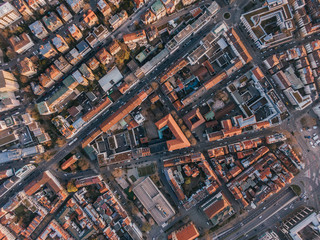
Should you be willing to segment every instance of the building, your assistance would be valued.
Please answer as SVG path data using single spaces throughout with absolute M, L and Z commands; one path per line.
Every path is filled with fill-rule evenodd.
M 58 54 L 57 52 L 50 42 L 45 43 L 47 44 L 40 45 L 39 49 L 39 53 L 44 57 L 49 59 L 57 55 Z
M 42 7 L 46 5 L 46 1 L 42 0 L 26 0 L 26 2 L 32 10 L 37 11 Z
M 91 49 L 89 45 L 84 41 L 86 40 L 83 40 L 77 44 L 76 47 L 77 50 L 81 57 L 83 57 L 89 53 Z
M 12 73 L 2 70 L 0 70 L 0 92 L 6 92 L 13 91 L 11 92 L 18 91 L 19 89 L 19 85 L 17 82 L 17 80 Z
M 116 84 L 123 79 L 123 76 L 117 67 L 115 67 L 111 70 L 104 76 L 99 80 L 99 83 L 102 88 L 105 92 L 107 92 Z
M 167 200 L 153 182 L 149 177 L 147 178 L 138 180 L 135 184 L 133 191 L 146 210 L 149 212 L 157 224 L 160 226 L 164 224 L 176 214 L 173 208 Z
M 135 49 L 138 43 L 141 46 L 145 46 L 147 43 L 147 39 L 146 34 L 144 30 L 138 30 L 140 31 L 136 31 L 136 32 L 124 35 L 123 36 L 124 43 L 127 44 L 127 45 L 131 51 L 132 50 Z
M 174 139 L 170 140 L 167 141 L 167 147 L 169 151 L 173 151 L 179 149 L 180 149 L 192 146 L 170 113 L 168 115 L 157 122 L 155 124 L 160 131 L 165 127 L 168 127 L 174 136 Z
M 64 4 L 60 4 L 56 9 L 56 10 L 61 18 L 66 22 L 67 22 L 72 19 L 73 16 L 72 15 L 65 5 Z
M 15 52 L 19 54 L 23 53 L 28 50 L 35 45 L 31 39 L 28 34 L 24 33 L 20 34 L 22 35 L 16 36 L 12 36 L 9 40 L 10 44 Z
M 4 170 L 0 171 L 0 179 L 2 180 L 9 177 L 13 176 L 14 172 L 14 170 L 12 169 L 6 169 L 8 170 Z
M 1 5 L 0 6 L 0 28 L 3 29 L 12 24 L 21 18 L 21 16 L 14 6 L 13 6 L 8 2 L 6 2 Z
M 118 14 L 116 14 L 112 16 L 109 20 L 109 22 L 111 26 L 113 29 L 114 30 L 121 26 L 128 18 L 128 15 L 126 11 L 124 10 L 123 10 Z
M 19 138 L 17 134 L 17 133 L 10 128 L 0 131 L 0 147 L 2 147 L 16 142 L 20 139 Z
M 56 81 L 60 79 L 63 75 L 63 73 L 53 64 L 49 66 L 45 71 L 46 74 L 51 80 Z
M 79 70 L 80 71 L 84 78 L 88 79 L 89 80 L 95 80 L 95 77 L 93 73 L 89 67 L 84 63 L 79 67 L 78 71 Z
M 115 6 L 117 7 L 115 8 L 119 8 L 119 3 L 120 5 L 121 0 L 109 0 L 109 2 Z
M 151 26 L 151 27 L 147 29 L 147 35 L 149 42 L 151 42 L 156 39 L 159 35 L 159 33 L 157 27 Z
M 16 97 L 13 92 L 0 92 L 0 112 L 6 111 L 16 107 L 20 105 L 20 101 L 16 99 Z
M 279 236 L 272 230 L 268 230 L 270 231 L 267 231 L 260 235 L 259 236 L 257 240 L 280 240 Z
M 141 21 L 146 25 L 148 25 L 156 21 L 157 21 L 157 16 L 153 13 L 154 12 L 150 10 L 152 9 L 148 9 L 148 10 L 144 12 L 141 16 Z
M 104 0 L 99 0 L 97 3 L 97 7 L 101 13 L 102 13 L 104 17 L 112 15 L 111 14 L 111 8 L 108 3 Z
M 196 1 L 197 0 L 182 0 L 182 4 L 185 6 L 186 6 L 190 5 Z
M 90 9 L 85 13 L 87 14 L 83 14 L 83 20 L 89 28 L 90 28 L 95 25 L 99 23 L 98 18 L 94 12 Z
M 201 208 L 205 214 L 207 218 L 211 221 L 214 226 L 225 220 L 227 218 L 234 213 L 233 209 L 231 205 L 231 204 L 223 193 L 224 192 L 220 192 L 217 194 L 208 201 L 201 206 Z
M 83 0 L 66 0 L 67 3 L 70 7 L 74 13 L 76 13 L 80 12 L 80 11 L 82 8 L 84 4 Z
M 88 67 L 92 70 L 94 70 L 98 68 L 99 66 L 99 61 L 94 57 L 93 57 L 86 62 L 86 63 Z
M 16 99 L 14 92 L 19 90 L 19 86 L 16 79 L 13 74 L 3 70 L 0 70 L 0 112 L 6 111 L 11 109 L 20 105 L 20 101 Z
M 30 77 L 36 74 L 37 72 L 36 68 L 34 64 L 30 59 L 26 57 L 27 58 L 24 58 L 21 62 L 20 60 L 19 66 L 19 70 L 21 75 L 25 76 Z
M 193 240 L 200 236 L 200 235 L 196 227 L 193 222 L 191 222 L 189 223 L 169 234 L 168 239 L 169 240 Z
M 55 47 L 60 53 L 65 53 L 68 49 L 69 51 L 69 47 L 67 43 L 61 35 L 57 34 L 51 41 L 52 41 L 52 43 Z
M 103 24 L 99 25 L 100 26 L 94 28 L 93 31 L 94 36 L 96 37 L 98 41 L 103 42 L 110 34 L 107 28 L 102 25 Z
M 280 229 L 287 236 L 294 240 L 301 240 L 303 239 L 300 234 L 301 231 L 308 226 L 310 226 L 313 230 L 319 234 L 320 231 L 319 216 L 312 208 L 308 207 L 302 207 L 294 214 L 293 214 L 282 222 Z
M 48 36 L 48 32 L 41 22 L 40 21 L 36 21 L 29 25 L 29 27 L 31 31 L 37 38 L 42 39 Z
M 234 28 L 231 28 L 224 32 L 224 35 L 230 45 L 232 49 L 235 53 L 240 59 L 243 64 L 247 64 L 252 61 L 252 56 L 251 56 L 239 37 Z
M 101 129 L 98 129 L 91 134 L 82 141 L 82 147 L 84 148 L 103 132 L 107 132 L 117 123 L 122 119 L 126 117 L 129 113 L 139 106 L 140 106 L 142 102 L 146 99 L 147 99 L 148 95 L 145 91 L 141 91 L 138 95 L 135 96 L 122 106 L 115 112 L 104 121 L 99 127 Z
M 76 162 L 78 161 L 79 157 L 75 155 L 72 155 L 71 157 L 64 162 L 62 163 L 61 168 L 62 170 L 66 170 L 68 168 Z
M 78 27 L 74 24 L 72 24 L 72 25 L 68 27 L 68 30 L 72 37 L 77 41 L 79 41 L 83 36 L 81 32 Z
M 291 12 L 291 8 L 286 0 L 282 1 L 282 0 L 277 4 L 273 4 L 274 1 L 267 1 L 267 4 L 257 9 L 253 10 L 241 15 L 240 20 L 259 49 L 273 47 L 287 41 L 293 37 L 293 32 L 295 29 L 293 20 L 293 16 Z
M 62 22 L 57 15 L 53 12 L 50 13 L 50 14 L 43 17 L 42 20 L 46 27 L 48 29 L 52 32 L 53 32 L 59 29 L 63 24 Z
M 160 0 L 158 0 L 153 4 L 152 4 L 150 8 L 151 10 L 155 15 L 157 19 L 158 20 L 165 16 L 166 16 L 166 9 L 163 4 Z
M 103 181 L 103 179 L 101 175 L 95 175 L 97 176 L 92 176 L 78 179 L 75 181 L 75 185 L 78 189 L 79 188 L 95 184 L 99 183 Z
M 96 56 L 96 57 L 101 63 L 105 65 L 109 64 L 112 59 L 112 57 L 110 53 L 104 48 L 100 48 L 102 49 L 98 51 L 95 56 Z
M 111 55 L 114 56 L 121 50 L 121 46 L 119 44 L 118 40 L 114 39 L 110 45 L 109 44 L 108 49 Z
M 1 224 L 0 225 L 0 238 L 6 240 L 15 240 L 16 238 L 9 230 L 8 228 Z
M 63 73 L 65 73 L 69 71 L 72 67 L 72 65 L 68 63 L 66 59 L 62 56 L 58 57 L 54 62 L 54 64 L 58 69 L 60 71 Z
M 205 120 L 201 114 L 199 108 L 197 108 L 187 113 L 183 118 L 183 119 L 191 131 L 195 130 L 198 127 L 205 122 Z
M 12 3 L 14 6 L 19 12 L 22 16 L 28 17 L 33 15 L 33 13 L 31 9 L 29 7 L 24 0 L 16 0 L 12 1 Z
M 307 106 L 311 105 L 313 101 L 312 100 L 311 96 L 309 95 L 302 96 L 300 92 L 298 90 L 294 90 L 290 87 L 283 91 L 283 92 L 293 106 L 295 106 L 297 110 L 302 110 L 306 108 Z
M 38 238 L 38 240 L 45 240 L 52 236 L 56 236 L 54 237 L 57 238 L 61 240 L 66 240 L 73 239 L 70 235 L 57 221 L 53 219 L 48 225 Z

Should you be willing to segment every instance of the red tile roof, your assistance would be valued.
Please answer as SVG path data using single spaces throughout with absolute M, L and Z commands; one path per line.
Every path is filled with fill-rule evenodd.
M 173 118 L 171 114 L 168 115 L 157 122 L 154 124 L 156 125 L 158 129 L 160 129 L 166 126 L 168 126 L 172 133 L 175 137 L 175 139 L 169 140 L 167 142 L 167 146 L 169 151 L 177 150 L 178 149 L 185 148 L 190 146 L 190 143 L 182 131 Z
M 196 227 L 193 223 L 194 222 L 191 222 L 181 228 L 171 233 L 168 237 L 168 239 L 181 240 L 192 240 L 196 238 L 200 235 Z
M 74 155 L 72 156 L 61 165 L 61 169 L 64 170 L 68 168 L 78 160 L 78 158 Z

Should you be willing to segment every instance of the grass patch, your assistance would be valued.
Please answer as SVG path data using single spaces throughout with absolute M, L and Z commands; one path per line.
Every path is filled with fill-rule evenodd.
M 293 191 L 294 191 L 297 196 L 300 196 L 302 191 L 301 192 L 301 188 L 297 185 L 292 185 L 290 186 Z
M 147 176 L 154 174 L 156 171 L 155 164 L 150 164 L 150 165 L 138 168 L 137 171 L 138 169 L 138 173 L 140 177 Z
M 133 201 L 134 199 L 134 193 L 131 191 L 129 191 L 130 187 L 129 187 L 125 189 L 124 190 L 124 191 L 126 194 L 129 200 Z
M 231 16 L 229 12 L 226 12 L 226 14 L 225 12 L 223 16 L 225 20 L 226 18 L 227 20 L 230 19 Z

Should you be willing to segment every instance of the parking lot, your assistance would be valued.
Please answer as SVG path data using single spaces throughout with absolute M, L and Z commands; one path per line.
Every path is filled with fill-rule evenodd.
M 320 137 L 319 139 L 320 130 L 317 125 L 312 127 L 305 130 L 301 129 L 302 134 L 307 141 L 310 146 L 315 149 L 316 149 L 320 147 Z

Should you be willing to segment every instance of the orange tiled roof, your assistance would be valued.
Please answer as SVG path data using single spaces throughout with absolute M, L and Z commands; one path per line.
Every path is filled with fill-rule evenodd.
M 230 28 L 226 33 L 227 35 L 231 40 L 234 45 L 234 46 L 237 50 L 245 62 L 246 63 L 248 63 L 252 61 L 252 57 L 251 56 L 242 42 L 240 38 L 236 32 L 234 28 Z
M 96 130 L 86 137 L 82 142 L 82 148 L 86 147 L 86 146 L 101 134 L 102 134 L 102 131 L 100 129 L 96 129 Z
M 78 158 L 74 155 L 72 156 L 61 165 L 61 169 L 64 170 L 68 168 L 78 160 Z
M 259 81 L 264 78 L 264 75 L 259 67 L 255 67 L 252 71 L 252 72 Z
M 124 43 L 139 41 L 139 40 L 146 39 L 146 35 L 145 30 L 139 30 L 141 31 L 136 31 L 136 32 L 124 35 L 123 36 Z
M 107 97 L 101 102 L 101 103 L 96 106 L 91 110 L 85 114 L 82 118 L 83 120 L 87 122 L 91 119 L 101 111 L 113 102 Z
M 147 96 L 147 94 L 143 91 L 136 96 L 124 105 L 104 121 L 100 126 L 101 130 L 104 132 L 108 131 L 109 129 L 126 116 L 133 110 L 142 103 Z
M 180 100 L 178 100 L 174 102 L 173 105 L 177 111 L 181 110 L 183 107 L 183 105 Z
M 26 33 L 22 33 L 18 38 L 14 36 L 10 38 L 9 37 L 9 41 L 14 50 L 15 51 L 19 51 L 19 49 L 23 48 L 23 47 L 31 42 L 31 40 L 27 34 Z
M 119 92 L 123 94 L 129 89 L 129 85 L 125 82 L 123 82 L 118 88 L 118 90 L 121 91 Z
M 192 240 L 196 238 L 200 235 L 196 227 L 193 223 L 194 222 L 191 222 L 181 228 L 171 233 L 168 237 L 168 239 L 183 240 Z
M 204 210 L 205 213 L 209 219 L 211 219 L 221 212 L 228 206 L 230 205 L 230 204 L 226 198 L 224 196 L 223 199 L 217 201 L 212 204 Z
M 167 142 L 167 146 L 169 151 L 177 150 L 178 149 L 185 148 L 190 146 L 190 143 L 182 131 L 173 118 L 171 114 L 168 114 L 168 115 L 157 122 L 155 123 L 158 129 L 160 129 L 166 126 L 168 126 L 172 133 L 175 137 L 175 139 L 169 140 Z
M 182 59 L 177 62 L 171 65 L 171 66 L 163 75 L 160 79 L 160 83 L 162 83 L 164 82 L 171 77 L 175 75 L 175 74 L 186 66 L 188 65 L 188 61 L 184 60 L 186 59 Z
M 226 78 L 227 78 L 227 76 L 226 72 L 221 72 L 221 73 L 215 76 L 206 82 L 204 83 L 204 87 L 208 90 L 210 89 Z

